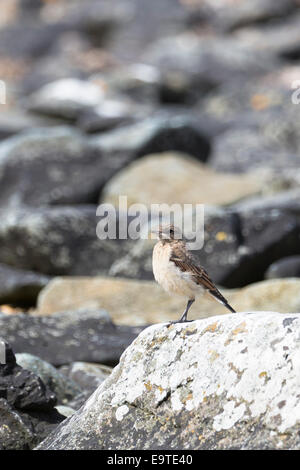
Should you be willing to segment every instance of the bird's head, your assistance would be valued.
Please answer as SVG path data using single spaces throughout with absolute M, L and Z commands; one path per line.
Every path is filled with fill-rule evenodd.
M 161 240 L 168 241 L 177 240 L 181 240 L 182 238 L 182 233 L 180 229 L 171 224 L 172 225 L 160 225 L 157 230 L 152 230 L 152 234 L 153 233 Z

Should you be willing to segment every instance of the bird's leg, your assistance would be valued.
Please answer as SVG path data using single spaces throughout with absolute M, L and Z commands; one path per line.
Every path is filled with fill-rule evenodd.
M 196 299 L 192 299 L 188 301 L 187 304 L 186 308 L 183 314 L 179 320 L 170 322 L 170 324 L 173 324 L 186 322 L 188 321 L 187 318 L 188 312 L 191 306 L 195 300 Z

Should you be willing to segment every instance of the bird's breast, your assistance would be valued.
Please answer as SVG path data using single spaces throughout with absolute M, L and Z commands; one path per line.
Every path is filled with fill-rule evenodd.
M 153 272 L 155 280 L 168 292 L 184 296 L 191 299 L 200 294 L 199 286 L 194 282 L 190 273 L 181 271 L 180 268 L 175 265 L 173 261 L 170 261 L 171 252 L 171 248 L 169 244 L 163 244 L 160 242 L 155 245 L 153 252 Z

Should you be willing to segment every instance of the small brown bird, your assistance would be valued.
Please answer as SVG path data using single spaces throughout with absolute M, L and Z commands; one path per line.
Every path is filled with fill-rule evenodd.
M 195 259 L 191 251 L 188 250 L 185 240 L 180 234 L 180 230 L 172 225 L 158 227 L 158 231 L 152 232 L 158 235 L 159 240 L 154 247 L 152 263 L 155 280 L 169 293 L 175 293 L 186 297 L 188 300 L 186 308 L 180 319 L 174 323 L 187 321 L 188 312 L 196 297 L 200 296 L 206 293 L 210 295 L 212 298 L 221 303 L 231 312 L 236 313 L 235 311 L 228 303 L 211 280 L 206 272 Z

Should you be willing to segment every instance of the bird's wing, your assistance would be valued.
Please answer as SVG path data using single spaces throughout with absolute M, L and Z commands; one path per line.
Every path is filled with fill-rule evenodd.
M 185 247 L 178 244 L 173 247 L 171 254 L 170 259 L 182 272 L 186 272 L 190 273 L 196 283 L 206 289 L 217 300 L 226 306 L 230 310 L 233 312 L 235 311 L 230 306 L 227 301 L 217 288 L 204 269 L 193 259 L 191 255 L 187 252 Z

